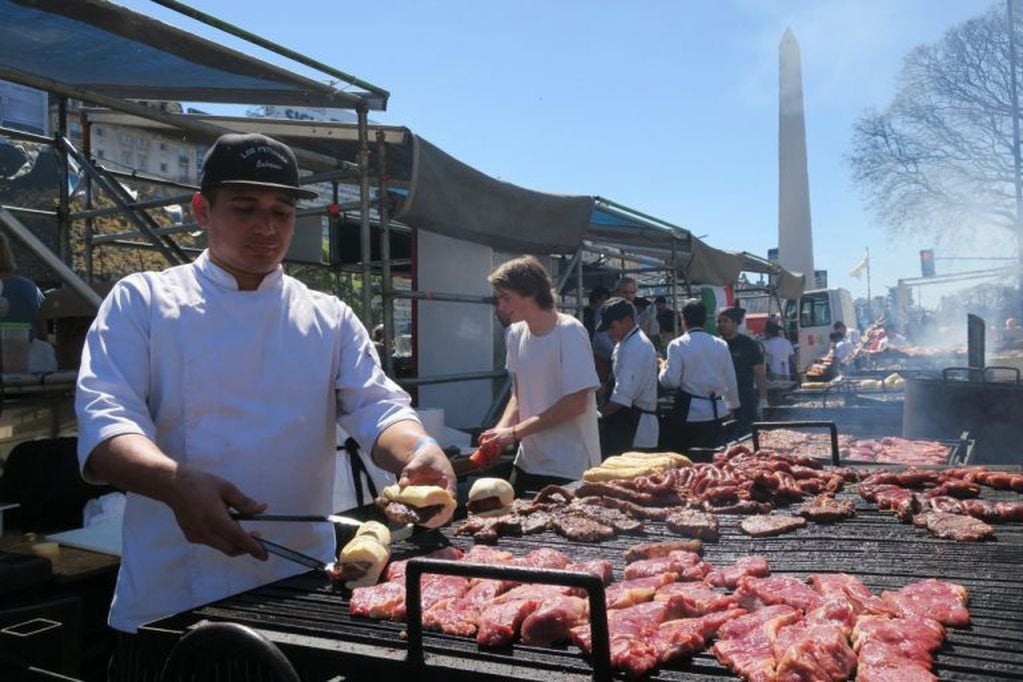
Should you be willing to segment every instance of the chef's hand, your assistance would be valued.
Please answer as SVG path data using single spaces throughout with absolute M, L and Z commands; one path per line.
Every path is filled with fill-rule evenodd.
M 758 418 L 762 418 L 765 410 L 768 406 L 768 400 L 765 398 L 760 398 L 758 402 L 756 413 Z
M 208 545 L 231 557 L 246 554 L 260 560 L 267 560 L 267 551 L 234 520 L 230 518 L 228 509 L 232 508 L 243 514 L 255 514 L 264 512 L 268 505 L 250 498 L 229 481 L 199 469 L 186 466 L 179 466 L 167 503 L 171 507 L 180 528 L 189 542 Z
M 482 432 L 478 438 L 479 445 L 482 445 L 493 442 L 502 447 L 509 445 L 514 445 L 517 440 L 514 426 L 504 426 L 506 427 L 497 426 Z
M 456 486 L 457 480 L 450 462 L 447 456 L 435 441 L 422 446 L 414 452 L 411 458 L 402 470 L 398 483 L 403 488 L 409 485 L 436 485 L 447 489 L 452 497 L 456 497 Z M 445 525 L 450 521 L 454 510 L 452 509 L 444 513 L 436 515 L 424 524 L 427 528 L 435 528 Z

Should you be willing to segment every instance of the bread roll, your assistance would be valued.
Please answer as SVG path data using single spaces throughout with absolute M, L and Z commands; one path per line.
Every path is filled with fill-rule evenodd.
M 363 536 L 375 538 L 382 546 L 387 547 L 391 546 L 391 534 L 388 528 L 384 525 L 376 521 L 367 521 L 360 526 L 356 532 L 355 538 Z
M 475 481 L 469 492 L 467 506 L 469 511 L 479 516 L 497 516 L 508 512 L 514 499 L 514 489 L 506 480 L 499 478 L 480 478 Z
M 345 585 L 350 589 L 372 585 L 376 584 L 389 559 L 390 554 L 389 549 L 380 543 L 375 537 L 369 535 L 357 536 L 343 547 L 339 557 L 340 573 L 343 578 L 349 575 L 361 575 L 346 580 Z
M 436 486 L 412 485 L 401 488 L 396 484 L 383 488 L 377 504 L 392 521 L 411 522 L 428 527 L 438 527 L 449 520 L 457 504 L 455 499 L 447 489 Z M 414 512 L 409 515 L 408 510 L 424 510 L 425 513 Z M 388 509 L 395 506 L 399 509 Z

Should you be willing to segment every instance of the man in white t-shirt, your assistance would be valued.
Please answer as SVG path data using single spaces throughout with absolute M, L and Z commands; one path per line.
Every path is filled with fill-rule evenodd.
M 487 279 L 495 288 L 499 314 L 511 322 L 506 338 L 507 350 L 506 367 L 513 380 L 513 393 L 497 425 L 479 434 L 480 445 L 495 442 L 502 446 L 519 443 L 512 480 L 518 497 L 551 483 L 562 484 L 579 480 L 584 470 L 601 463 L 595 394 L 598 381 L 586 328 L 577 319 L 556 311 L 550 276 L 535 257 L 525 256 L 501 264 Z
M 765 339 L 762 344 L 764 350 L 767 367 L 768 379 L 791 380 L 791 372 L 795 350 L 790 341 L 781 334 L 782 328 L 776 322 L 768 322 L 765 328 Z
M 602 453 L 606 457 L 632 449 L 653 449 L 657 446 L 659 430 L 656 412 L 657 402 L 657 358 L 654 346 L 635 320 L 636 311 L 632 304 L 621 298 L 608 299 L 602 310 L 602 321 L 598 329 L 605 330 L 616 343 L 613 354 L 613 369 L 614 385 L 608 400 L 601 410 L 602 424 Z

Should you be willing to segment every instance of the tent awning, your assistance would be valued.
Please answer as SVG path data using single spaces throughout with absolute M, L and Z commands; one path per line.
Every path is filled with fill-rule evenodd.
M 378 129 L 387 145 L 387 174 L 397 205 L 393 218 L 413 227 L 515 253 L 562 254 L 573 252 L 585 243 L 598 243 L 656 260 L 670 268 L 673 246 L 681 274 L 689 282 L 713 285 L 735 284 L 741 272 L 773 274 L 780 296 L 795 299 L 803 292 L 803 277 L 751 254 L 718 249 L 693 236 L 688 230 L 602 197 L 557 195 L 526 189 L 491 177 L 457 159 L 404 127 L 370 124 L 370 144 L 374 146 Z M 318 157 L 354 163 L 358 153 L 357 127 L 353 124 L 201 115 L 177 117 L 197 119 L 224 129 L 265 133 Z M 88 113 L 92 121 L 170 129 L 168 124 L 148 121 L 132 115 L 102 110 Z
M 194 101 L 245 104 L 270 104 L 351 109 L 363 105 L 372 110 L 384 110 L 387 103 L 387 91 L 343 90 L 297 74 L 233 50 L 137 12 L 103 0 L 0 0 L 0 78 L 39 88 L 41 78 L 69 89 L 107 96 L 129 99 Z

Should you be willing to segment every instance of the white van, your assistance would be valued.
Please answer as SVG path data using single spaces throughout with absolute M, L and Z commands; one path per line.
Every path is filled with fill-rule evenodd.
M 856 317 L 851 295 L 847 290 L 839 288 L 806 291 L 798 301 L 788 300 L 785 307 L 785 327 L 791 339 L 797 346 L 797 368 L 800 373 L 805 372 L 816 359 L 826 354 L 829 348 L 829 337 L 835 322 L 842 321 L 850 328 L 857 328 Z

